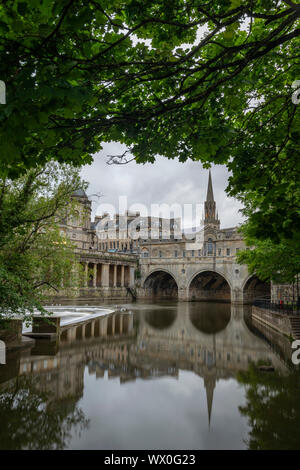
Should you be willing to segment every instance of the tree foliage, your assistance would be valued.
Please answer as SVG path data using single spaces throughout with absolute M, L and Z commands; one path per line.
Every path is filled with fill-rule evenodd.
M 287 375 L 282 375 L 277 372 L 270 373 L 262 372 L 252 365 L 247 372 L 240 372 L 238 378 L 239 382 L 246 386 L 246 404 L 238 408 L 242 415 L 248 418 L 248 422 L 250 429 L 247 445 L 250 450 L 286 450 L 290 449 L 294 450 L 299 449 L 300 445 L 299 438 L 299 430 L 300 408 L 298 397 L 298 393 L 300 382 L 299 370 L 291 372 Z
M 291 0 L 213 0 L 205 3 L 199 0 L 169 0 L 165 1 L 129 0 L 8 0 L 0 6 L 0 76 L 7 84 L 7 105 L 0 107 L 0 170 L 13 178 L 26 169 L 53 158 L 78 165 L 91 162 L 93 153 L 100 149 L 103 142 L 118 141 L 126 145 L 128 150 L 119 158 L 122 162 L 130 154 L 139 162 L 154 161 L 157 154 L 172 158 L 200 160 L 204 165 L 226 164 L 232 172 L 228 189 L 231 196 L 249 192 L 256 193 L 257 228 L 259 233 L 266 231 L 273 240 L 281 230 L 288 236 L 299 223 L 299 147 L 300 135 L 299 100 L 294 87 L 299 75 L 299 29 L 300 6 Z
M 259 240 L 253 240 L 253 244 L 255 243 L 254 249 L 240 251 L 237 256 L 238 260 L 241 264 L 247 264 L 250 273 L 255 273 L 259 279 L 264 281 L 271 280 L 277 283 L 294 283 L 297 275 L 300 270 L 300 259 L 299 246 L 287 241 L 276 244 L 269 239 L 263 241 Z
M 71 213 L 74 209 L 71 199 L 72 192 L 82 185 L 77 171 L 67 166 L 62 166 L 52 163 L 43 168 L 30 169 L 24 176 L 16 180 L 0 179 L 0 318 L 18 314 L 29 319 L 35 308 L 43 311 L 42 304 L 46 294 L 59 290 L 62 286 L 66 289 L 76 288 L 81 280 L 76 261 L 76 256 L 73 245 L 60 230 L 61 217 Z
M 67 403 L 63 400 L 54 400 L 52 394 L 48 392 L 41 391 L 39 385 L 33 376 L 22 376 L 2 387 L 0 395 L 0 417 L 2 425 L 0 432 L 0 449 L 5 450 L 62 450 L 66 448 L 74 433 L 80 433 L 88 427 L 89 423 L 82 410 L 78 407 L 77 402 L 79 397 L 68 397 Z

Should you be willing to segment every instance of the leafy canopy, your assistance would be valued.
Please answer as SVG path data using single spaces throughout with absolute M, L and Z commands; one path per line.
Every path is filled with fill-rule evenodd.
M 52 157 L 79 165 L 91 161 L 91 154 L 100 148 L 101 142 L 117 140 L 126 144 L 138 162 L 153 161 L 158 153 L 169 158 L 179 157 L 181 161 L 191 158 L 206 162 L 225 163 L 232 156 L 237 167 L 241 139 L 250 153 L 249 166 L 267 152 L 271 157 L 277 147 L 284 144 L 292 148 L 299 139 L 296 116 L 297 111 L 291 100 L 292 84 L 299 76 L 298 48 L 300 7 L 291 1 L 263 0 L 214 0 L 206 4 L 199 0 L 146 1 L 142 0 L 114 0 L 107 2 L 96 0 L 9 0 L 0 7 L 0 77 L 7 83 L 7 104 L 0 109 L 0 151 L 3 171 L 8 171 L 13 176 Z M 267 148 L 263 145 L 267 136 Z M 256 137 L 258 126 L 261 131 Z
M 300 116 L 299 96 L 294 87 L 300 75 L 299 61 L 300 5 L 290 0 L 212 0 L 206 3 L 199 0 L 110 0 L 7 0 L 0 8 L 0 77 L 7 84 L 7 105 L 0 105 L 0 172 L 14 178 L 27 169 L 52 159 L 77 165 L 90 163 L 94 153 L 100 149 L 103 142 L 118 141 L 126 145 L 128 150 L 119 159 L 124 162 L 130 153 L 137 162 L 154 161 L 157 154 L 172 158 L 200 160 L 204 165 L 226 164 L 232 173 L 228 189 L 231 196 L 250 193 L 256 198 L 258 236 L 267 229 L 269 237 L 278 242 L 280 232 L 291 239 L 299 223 L 299 169 Z

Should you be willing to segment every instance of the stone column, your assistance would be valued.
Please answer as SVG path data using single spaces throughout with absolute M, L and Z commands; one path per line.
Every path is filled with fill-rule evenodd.
M 101 284 L 103 288 L 104 287 L 109 287 L 109 264 L 102 264 Z
M 91 325 L 91 337 L 94 337 L 95 335 L 95 322 L 92 322 Z
M 135 273 L 135 268 L 130 266 L 129 268 L 130 272 L 129 286 L 132 287 L 134 287 L 135 281 L 134 277 Z
M 97 276 L 97 265 L 98 264 L 94 263 L 93 270 L 93 287 L 96 288 Z
M 106 336 L 107 336 L 107 317 L 105 318 L 101 318 L 100 321 L 100 335 L 101 337 Z
M 133 315 L 131 314 L 129 314 L 128 319 L 128 333 L 132 331 L 133 327 Z
M 85 266 L 84 279 L 84 287 L 87 287 L 88 283 L 88 262 L 85 262 Z
M 117 285 L 117 266 L 115 263 L 114 268 L 114 274 L 113 283 L 113 287 L 116 287 Z
M 125 266 L 123 265 L 121 265 L 121 287 L 124 287 L 125 283 Z
M 76 339 L 76 328 L 69 328 L 67 331 L 67 339 L 68 343 L 70 343 Z
M 115 333 L 115 315 L 113 315 L 112 318 L 112 335 L 116 334 Z
M 123 333 L 123 315 L 121 312 L 120 317 L 120 335 L 124 334 Z

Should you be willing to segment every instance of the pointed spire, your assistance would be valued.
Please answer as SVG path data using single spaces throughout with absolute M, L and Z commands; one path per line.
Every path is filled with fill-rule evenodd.
M 213 397 L 215 385 L 215 378 L 213 377 L 205 377 L 204 380 L 204 384 L 206 391 L 207 406 L 208 414 L 208 422 L 210 428 L 211 416 L 213 400 Z
M 214 201 L 213 189 L 212 185 L 211 172 L 209 169 L 209 175 L 207 191 L 206 201 Z

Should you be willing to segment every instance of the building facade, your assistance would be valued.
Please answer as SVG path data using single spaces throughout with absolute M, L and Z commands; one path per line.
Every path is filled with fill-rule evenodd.
M 134 295 L 141 298 L 177 298 L 181 300 L 213 300 L 247 303 L 252 302 L 253 297 L 270 296 L 270 284 L 262 282 L 255 276 L 249 274 L 246 266 L 237 264 L 236 256 L 239 250 L 245 249 L 245 244 L 237 227 L 221 228 L 213 192 L 211 173 L 209 172 L 206 201 L 204 203 L 204 216 L 199 230 L 190 235 L 182 231 L 180 220 L 175 218 L 168 219 L 159 217 L 141 217 L 140 213 L 132 213 L 128 212 L 123 215 L 118 214 L 111 218 L 107 213 L 97 217 L 91 221 L 91 203 L 83 190 L 76 191 L 73 195 L 76 205 L 75 211 L 62 222 L 61 229 L 75 243 L 77 252 L 85 271 L 85 283 L 81 295 L 121 298 L 128 295 L 128 288 L 135 288 Z

